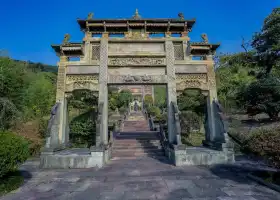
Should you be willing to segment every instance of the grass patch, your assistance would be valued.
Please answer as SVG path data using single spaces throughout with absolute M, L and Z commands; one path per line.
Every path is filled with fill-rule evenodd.
M 197 132 L 192 132 L 194 133 L 190 133 L 188 137 L 184 137 L 183 135 L 182 139 L 182 143 L 187 145 L 190 146 L 200 146 L 202 145 L 202 141 L 205 140 L 205 135 L 203 133 Z
M 1 196 L 10 192 L 18 188 L 23 184 L 24 180 L 24 179 L 20 172 L 18 171 L 13 171 L 15 172 L 10 172 L 5 175 L 6 176 L 1 177 L 0 186 L 0 196 Z

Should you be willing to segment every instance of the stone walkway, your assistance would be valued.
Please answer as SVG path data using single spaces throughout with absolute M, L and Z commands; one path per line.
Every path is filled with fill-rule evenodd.
M 280 200 L 280 194 L 256 183 L 246 178 L 247 170 L 243 167 L 237 165 L 229 166 L 195 167 L 177 167 L 170 165 L 164 161 L 155 160 L 151 158 L 145 158 L 132 161 L 113 161 L 105 167 L 101 169 L 49 170 L 40 170 L 36 165 L 39 161 L 28 161 L 22 168 L 23 172 L 27 179 L 25 184 L 19 189 L 1 198 L 1 200 L 45 200 L 73 200 L 117 200 L 137 199 L 146 200 L 151 199 L 174 200 L 274 200 Z

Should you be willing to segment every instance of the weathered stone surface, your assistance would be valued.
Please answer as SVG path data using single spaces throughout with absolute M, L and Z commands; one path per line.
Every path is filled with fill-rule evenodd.
M 87 199 L 99 200 L 108 199 L 108 200 L 145 199 L 176 200 L 280 200 L 280 193 L 260 185 L 245 177 L 249 169 L 240 167 L 240 165 L 213 165 L 209 167 L 197 167 L 193 166 L 183 167 L 176 167 L 169 164 L 167 160 L 161 161 L 151 158 L 146 158 L 127 161 L 112 161 L 107 165 L 100 169 L 93 168 L 89 169 L 70 169 L 50 170 L 38 169 L 38 161 L 28 161 L 20 168 L 30 175 L 26 176 L 26 181 L 22 187 L 12 193 L 0 198 L 2 200 L 7 200 L 46 199 L 50 200 Z

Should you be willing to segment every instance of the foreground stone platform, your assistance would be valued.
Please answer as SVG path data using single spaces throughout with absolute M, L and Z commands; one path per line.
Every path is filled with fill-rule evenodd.
M 21 167 L 26 178 L 24 185 L 17 190 L 1 198 L 1 200 L 106 200 L 130 200 L 134 199 L 149 200 L 202 200 L 280 200 L 280 193 L 277 192 L 260 185 L 246 177 L 249 172 L 257 169 L 258 164 L 254 162 L 250 163 L 245 160 L 241 162 L 237 161 L 235 165 L 213 165 L 209 167 L 186 166 L 182 167 L 176 167 L 169 164 L 167 160 L 159 160 L 148 158 L 143 159 L 112 161 L 107 165 L 100 169 L 95 168 L 87 169 L 60 169 L 54 170 L 38 168 L 39 161 L 30 161 Z
M 43 168 L 52 168 L 56 169 L 63 168 L 67 169 L 70 168 L 86 168 L 99 167 L 99 168 L 103 166 L 107 163 L 110 158 L 110 149 L 106 150 L 95 150 L 87 148 L 73 148 L 69 149 L 66 149 L 58 151 L 50 152 L 43 151 L 41 154 L 40 159 L 40 167 Z

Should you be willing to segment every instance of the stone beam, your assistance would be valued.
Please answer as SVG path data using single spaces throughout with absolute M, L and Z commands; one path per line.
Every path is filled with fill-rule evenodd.
M 129 75 L 108 75 L 108 84 L 145 84 L 167 84 L 167 76 L 165 75 L 142 75 L 144 76 L 138 75 L 133 76 Z

